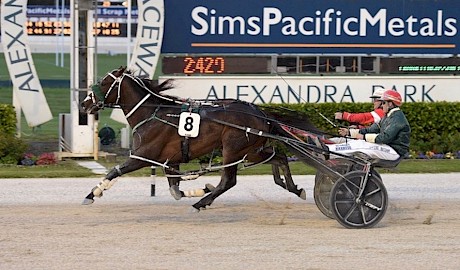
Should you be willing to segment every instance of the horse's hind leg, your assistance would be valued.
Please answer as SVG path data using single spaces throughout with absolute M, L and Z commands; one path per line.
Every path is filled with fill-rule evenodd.
M 88 205 L 94 203 L 94 197 L 102 197 L 104 190 L 108 190 L 113 186 L 116 181 L 114 179 L 122 175 L 139 169 L 147 166 L 151 164 L 130 158 L 120 166 L 118 165 L 111 169 L 107 175 L 101 180 L 99 184 L 94 187 L 91 191 L 85 198 L 82 203 L 84 205 Z
M 169 185 L 169 190 L 174 199 L 179 200 L 183 197 L 202 197 L 207 193 L 211 192 L 216 188 L 211 184 L 206 184 L 204 188 L 203 189 L 197 188 L 199 189 L 195 189 L 183 191 L 179 189 L 179 186 L 181 179 L 182 181 L 181 177 L 171 176 L 172 177 L 167 177 Z M 166 174 L 170 174 L 172 175 L 176 174 L 177 171 L 179 171 L 179 165 L 171 165 L 171 167 L 176 171 L 165 169 Z
M 274 178 L 274 182 L 278 185 L 285 189 L 287 189 L 286 185 L 283 179 L 281 178 L 279 170 L 280 170 L 279 166 L 274 164 L 272 164 L 272 173 Z
M 215 188 L 212 192 L 199 201 L 193 205 L 193 210 L 197 212 L 203 209 L 212 204 L 215 199 L 222 194 L 231 188 L 236 185 L 237 165 L 224 168 L 223 171 L 220 182 Z
M 306 193 L 303 188 L 299 189 L 297 187 L 293 181 L 288 162 L 286 155 L 282 154 L 275 154 L 273 157 L 273 152 L 272 148 L 265 148 L 258 152 L 256 156 L 250 157 L 256 160 L 266 160 L 272 157 L 267 163 L 272 164 L 272 171 L 275 183 L 285 189 L 295 194 L 301 198 L 305 200 L 306 198 Z M 284 179 L 280 176 L 280 168 L 283 173 Z
M 299 189 L 295 183 L 294 183 L 286 156 L 275 155 L 275 157 L 268 163 L 272 164 L 272 170 L 274 178 L 275 183 L 295 194 L 305 201 L 306 198 L 306 193 L 303 188 Z M 284 183 L 280 176 L 279 169 L 283 170 Z

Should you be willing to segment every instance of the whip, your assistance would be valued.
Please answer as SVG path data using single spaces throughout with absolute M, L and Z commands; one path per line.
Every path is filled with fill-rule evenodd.
M 325 116 L 315 108 L 315 111 L 324 119 L 334 127 L 336 128 L 341 127 L 339 126 L 333 122 L 328 118 Z M 285 80 L 283 76 L 282 76 L 278 73 L 273 65 L 270 65 L 274 73 L 278 76 L 290 87 L 289 83 Z M 304 102 L 307 103 L 301 96 L 297 97 Z

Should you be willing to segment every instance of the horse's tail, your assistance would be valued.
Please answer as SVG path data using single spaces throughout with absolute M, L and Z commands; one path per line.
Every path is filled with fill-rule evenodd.
M 310 120 L 307 114 L 297 111 L 295 111 L 287 108 L 279 107 L 259 106 L 259 109 L 266 114 L 268 118 L 270 118 L 271 122 L 275 122 L 278 127 L 286 126 L 311 133 L 320 136 L 326 135 L 326 133 L 317 128 Z
M 324 166 L 318 157 L 322 155 L 326 151 L 325 146 L 322 142 L 324 137 L 327 133 L 320 130 L 313 125 L 306 114 L 284 108 L 264 107 L 259 108 L 265 113 L 270 120 L 271 126 L 270 134 L 292 139 L 288 142 L 280 140 L 289 150 L 293 154 L 301 161 L 317 169 L 322 170 Z

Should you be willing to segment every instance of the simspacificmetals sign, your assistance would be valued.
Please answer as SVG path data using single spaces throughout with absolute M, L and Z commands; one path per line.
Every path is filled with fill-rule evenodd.
M 205 0 L 184 1 L 180 0 L 167 0 L 165 4 L 165 34 L 162 53 L 312 53 L 415 54 L 460 54 L 459 20 L 460 16 L 460 0 L 382 0 L 378 1 L 360 0 L 347 1 L 341 0 L 291 0 L 287 1 Z

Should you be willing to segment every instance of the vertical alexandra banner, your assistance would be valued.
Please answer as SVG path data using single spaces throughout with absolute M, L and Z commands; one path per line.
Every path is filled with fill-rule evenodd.
M 7 0 L 1 2 L 1 20 L 0 18 L 1 28 L 2 44 L 8 69 L 13 85 L 13 90 L 18 100 L 27 122 L 30 127 L 38 126 L 52 119 L 52 115 L 45 97 L 43 90 L 36 72 L 27 38 L 26 23 L 27 0 Z
M 136 37 L 133 53 L 129 67 L 136 75 L 141 76 L 153 77 L 161 51 L 161 47 L 163 38 L 164 22 L 164 5 L 163 0 L 138 0 L 138 21 Z
M 131 60 L 128 68 L 138 76 L 144 76 L 149 78 L 153 77 L 160 56 L 163 37 L 164 25 L 164 4 L 163 0 L 138 0 L 138 16 L 137 31 Z M 126 123 L 126 120 L 122 114 L 121 110 L 113 110 L 111 118 L 120 122 Z

